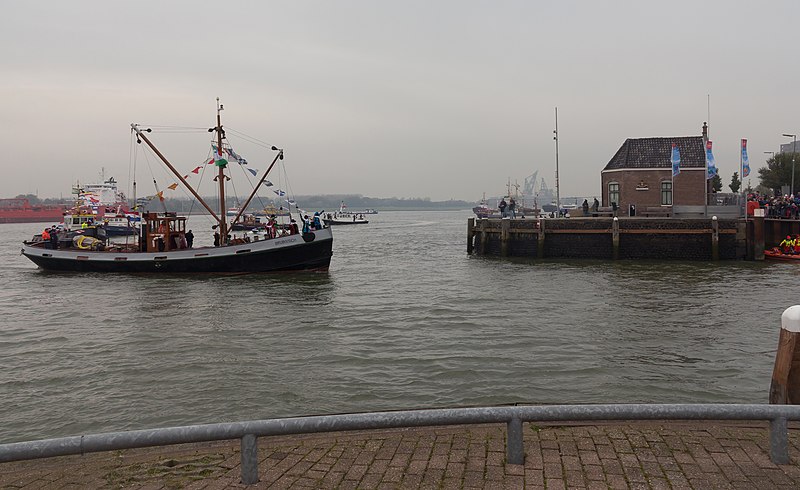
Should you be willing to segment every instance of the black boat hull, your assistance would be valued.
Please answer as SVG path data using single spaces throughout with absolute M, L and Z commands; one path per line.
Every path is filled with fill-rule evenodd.
M 53 271 L 131 273 L 224 273 L 231 274 L 315 270 L 323 271 L 328 269 L 332 254 L 332 233 L 326 229 L 303 235 L 294 235 L 280 238 L 223 247 L 207 247 L 170 252 L 148 253 L 97 252 L 74 250 L 51 250 L 25 245 L 21 252 L 42 269 Z

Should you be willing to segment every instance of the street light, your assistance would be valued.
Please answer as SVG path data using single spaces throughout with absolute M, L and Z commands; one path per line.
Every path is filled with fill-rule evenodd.
M 793 138 L 792 153 L 792 170 L 791 191 L 792 199 L 794 199 L 794 185 L 795 165 L 796 143 L 796 134 L 788 134 L 784 133 L 783 136 L 785 137 L 789 137 Z

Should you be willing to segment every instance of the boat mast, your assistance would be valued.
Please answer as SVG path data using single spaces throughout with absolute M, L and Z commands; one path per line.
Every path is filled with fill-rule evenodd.
M 143 131 L 150 131 L 150 129 L 141 130 L 136 123 L 130 125 L 139 139 L 143 140 L 174 174 L 180 181 L 193 195 L 198 201 L 210 213 L 213 218 L 219 222 L 220 219 L 217 216 L 207 203 L 198 194 L 191 185 L 189 185 L 183 177 L 154 145 L 149 140 L 144 134 Z
M 220 215 L 218 219 L 219 229 L 220 227 L 220 239 L 222 244 L 227 244 L 227 220 L 226 213 L 225 190 L 225 183 L 226 177 L 224 171 L 224 166 L 220 164 L 218 175 L 215 180 L 218 180 L 219 186 L 219 193 L 220 199 L 219 203 Z M 219 104 L 219 98 L 217 98 L 217 125 L 215 129 L 217 133 L 217 151 L 220 156 L 222 155 L 222 143 L 223 133 L 221 121 L 221 110 L 224 110 L 223 106 Z

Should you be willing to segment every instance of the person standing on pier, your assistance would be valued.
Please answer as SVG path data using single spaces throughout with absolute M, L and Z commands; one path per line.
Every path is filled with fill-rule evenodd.
M 506 215 L 506 210 L 507 204 L 504 198 L 502 198 L 498 206 L 499 209 L 501 213 L 501 217 L 504 218 L 508 215 Z
M 516 203 L 513 197 L 511 197 L 509 203 L 508 202 L 509 215 L 513 220 L 516 216 L 516 211 L 515 213 L 516 207 Z
M 583 216 L 588 216 L 589 207 L 588 200 L 589 199 L 584 199 L 583 203 L 582 204 L 582 208 Z

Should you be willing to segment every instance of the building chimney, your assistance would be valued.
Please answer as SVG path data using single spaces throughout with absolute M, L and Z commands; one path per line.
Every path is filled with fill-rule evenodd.
M 702 137 L 704 142 L 708 140 L 708 127 L 707 122 L 705 122 L 703 123 L 702 132 Z

